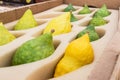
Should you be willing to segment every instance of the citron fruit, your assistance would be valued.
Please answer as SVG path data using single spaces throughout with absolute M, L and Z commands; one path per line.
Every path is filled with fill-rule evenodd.
M 78 14 L 87 14 L 91 13 L 91 11 L 87 5 L 88 4 L 85 4 L 83 9 L 81 11 L 80 10 Z
M 76 10 L 71 3 L 64 9 L 64 12 L 68 12 L 72 10 L 73 11 L 75 11 Z
M 84 35 L 84 34 L 88 33 L 90 40 L 90 42 L 94 41 L 99 39 L 99 36 L 97 32 L 96 31 L 94 26 L 87 26 L 85 29 L 78 33 L 77 38 L 78 38 Z
M 67 47 L 65 51 L 65 55 L 63 57 L 59 62 L 56 67 L 54 77 L 57 77 L 63 75 L 79 68 L 83 66 L 91 63 L 92 61 L 93 63 L 94 55 L 93 49 L 90 43 L 88 34 L 83 35 L 81 38 L 79 38 L 71 42 Z
M 14 28 L 14 30 L 24 30 L 36 27 L 38 24 L 33 15 L 32 11 L 29 9 L 27 10 L 26 10 L 22 17 L 21 17 L 17 23 Z
M 106 5 L 104 4 L 94 15 L 93 17 L 101 16 L 102 17 L 106 17 L 110 15 L 110 14 L 109 10 L 108 10 Z
M 47 33 L 52 31 L 50 30 L 54 30 L 54 33 L 52 33 L 53 36 L 62 34 L 70 32 L 71 30 L 70 15 L 71 17 L 70 12 L 65 12 L 65 13 L 51 20 L 46 27 L 43 33 Z
M 0 46 L 4 45 L 14 40 L 15 38 L 16 40 L 16 37 L 8 31 L 5 27 L 1 21 L 0 23 Z
M 34 62 L 40 60 L 41 60 L 48 57 L 53 54 L 54 50 L 55 50 L 54 47 L 53 42 L 53 38 L 51 33 L 48 33 L 44 34 L 34 39 L 28 41 L 23 44 L 18 48 L 13 56 L 12 63 L 12 65 L 18 65 L 27 63 Z

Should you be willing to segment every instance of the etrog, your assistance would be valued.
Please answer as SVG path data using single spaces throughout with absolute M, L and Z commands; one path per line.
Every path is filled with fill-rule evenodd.
M 18 22 L 17 23 L 14 28 L 14 30 L 23 30 L 33 28 L 37 26 L 38 25 L 33 15 L 31 10 L 29 9 L 26 11 L 25 12 Z
M 0 22 L 0 46 L 4 45 L 14 40 L 15 39 L 17 38 L 7 30 L 4 26 L 2 22 Z
M 46 33 L 34 39 L 30 40 L 26 42 L 18 48 L 13 57 L 12 61 L 12 65 L 16 65 L 28 63 L 40 60 L 45 58 L 51 55 L 52 53 L 53 55 L 54 50 L 53 39 L 52 38 L 52 34 L 50 33 Z

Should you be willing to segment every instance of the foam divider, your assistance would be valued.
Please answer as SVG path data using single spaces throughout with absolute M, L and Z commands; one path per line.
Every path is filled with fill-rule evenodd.
M 101 56 L 104 56 L 104 51 L 109 43 L 110 40 L 112 39 L 118 28 L 118 10 L 114 10 L 110 9 L 108 10 L 112 13 L 109 16 L 104 18 L 104 19 L 108 21 L 108 23 L 104 25 L 95 27 L 97 33 L 99 34 L 100 38 L 98 40 L 91 42 L 94 52 L 95 59 L 94 59 L 93 63 L 90 64 L 82 67 L 76 70 L 64 75 L 57 78 L 52 78 L 53 76 L 54 70 L 56 65 L 61 58 L 64 54 L 66 48 L 69 43 L 76 38 L 77 34 L 81 31 L 86 28 L 87 25 L 92 18 L 93 14 L 98 10 L 95 8 L 90 8 L 92 12 L 90 14 L 82 15 L 78 15 L 78 11 L 79 11 L 84 7 L 78 6 L 74 6 L 77 10 L 72 13 L 79 19 L 79 20 L 75 22 L 72 22 L 73 28 L 72 26 L 72 31 L 68 33 L 55 36 L 53 38 L 54 45 L 56 49 L 54 53 L 52 55 L 45 59 L 30 63 L 16 66 L 10 66 L 11 61 L 12 57 L 16 50 L 18 48 L 24 43 L 27 41 L 32 39 L 38 36 L 42 35 L 43 31 L 47 25 L 49 21 L 53 18 L 58 16 L 64 13 L 63 10 L 67 5 L 64 4 L 59 6 L 40 13 L 35 14 L 34 16 L 40 26 L 26 30 L 21 30 L 15 31 L 13 28 L 17 21 L 12 22 L 5 24 L 6 28 L 13 34 L 17 36 L 18 36 L 17 39 L 5 45 L 1 46 L 0 47 L 0 80 L 48 80 L 46 79 L 53 80 L 88 80 L 88 77 L 92 74 L 91 72 L 97 67 L 94 65 L 98 64 L 99 60 L 101 60 Z M 105 61 L 103 60 L 102 60 L 103 62 Z

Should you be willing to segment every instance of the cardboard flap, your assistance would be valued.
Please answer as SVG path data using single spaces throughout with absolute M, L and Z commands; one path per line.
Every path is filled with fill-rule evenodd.
M 91 75 L 89 76 L 89 80 L 109 80 L 111 75 L 114 68 L 114 66 L 116 63 L 118 56 L 120 52 L 120 47 L 119 49 L 120 43 L 119 45 L 120 37 L 120 32 L 117 32 L 114 36 L 113 38 L 109 43 L 105 49 L 103 53 L 103 54 L 100 59 L 97 63 L 95 67 L 92 71 Z
M 71 3 L 75 5 L 78 5 L 83 6 L 85 4 L 90 5 L 88 6 L 100 7 L 104 4 L 105 4 L 109 7 L 108 8 L 114 9 L 118 9 L 120 5 L 120 0 L 91 0 L 93 1 L 89 0 L 74 0 L 76 1 L 72 0 L 64 0 L 64 3 Z
M 120 80 L 120 53 L 115 66 L 111 77 L 110 80 Z M 120 6 L 119 9 L 119 25 L 118 23 L 119 29 L 119 33 L 120 31 Z

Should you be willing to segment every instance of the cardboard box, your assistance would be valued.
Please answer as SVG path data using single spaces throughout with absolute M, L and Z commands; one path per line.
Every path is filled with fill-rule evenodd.
M 120 78 L 120 54 L 118 54 L 116 55 L 116 59 L 117 57 L 116 61 L 113 72 L 112 71 L 112 75 L 110 79 L 111 80 L 119 80 Z M 116 42 L 116 52 L 119 53 L 120 50 L 118 48 L 120 45 L 118 44 L 117 44 L 119 41 Z M 119 25 L 118 23 L 119 27 L 118 30 L 119 30 L 120 30 L 120 15 L 119 17 Z M 119 9 L 119 16 L 120 14 L 120 7 Z M 120 33 L 117 35 L 119 38 Z M 120 32 L 120 31 L 119 31 L 117 32 Z M 117 39 L 118 39 L 118 38 L 117 37 Z
M 68 34 L 60 36 L 54 38 L 54 45 L 58 47 L 55 52 L 54 55 L 46 59 L 45 59 L 44 63 L 42 62 L 29 63 L 31 64 L 29 65 L 25 64 L 23 67 L 23 65 L 12 67 L 7 67 L 5 71 L 3 67 L 0 71 L 3 71 L 3 73 L 0 73 L 0 75 L 3 75 L 0 78 L 2 77 L 2 80 L 11 80 L 15 79 L 19 80 L 44 80 L 48 79 L 52 77 L 55 66 L 55 65 L 58 61 L 63 55 L 64 51 L 68 44 L 67 42 L 63 42 L 67 39 L 64 39 L 65 35 L 69 36 L 71 37 L 67 37 L 69 41 L 69 42 L 73 40 L 74 39 L 76 35 L 80 30 L 76 30 L 80 28 L 76 28 L 69 34 Z M 110 80 L 111 75 L 115 73 L 115 71 L 113 72 L 115 66 L 117 61 L 117 57 L 119 54 L 120 49 L 119 48 L 120 44 L 118 44 L 120 40 L 120 35 L 117 24 L 119 22 L 118 21 L 116 17 L 117 16 L 113 16 L 110 18 L 112 21 L 112 24 L 107 25 L 108 28 L 108 26 L 111 27 L 106 29 L 108 32 L 110 36 L 109 37 L 105 36 L 107 41 L 106 41 L 102 43 L 102 39 L 101 42 L 101 44 L 105 44 L 104 43 L 108 46 L 104 46 L 105 48 L 102 53 L 102 54 L 98 60 L 97 59 L 96 63 L 93 68 L 92 71 L 87 71 L 90 72 L 90 75 L 84 79 L 80 78 L 79 73 L 77 70 L 70 74 L 49 80 L 73 80 L 73 78 L 76 80 Z M 39 12 L 45 11 L 52 8 L 63 4 L 64 3 L 71 3 L 74 5 L 79 5 L 81 6 L 85 4 L 85 3 L 89 5 L 89 6 L 100 7 L 103 3 L 107 4 L 108 8 L 116 9 L 115 13 L 117 14 L 118 8 L 120 6 L 120 2 L 119 0 L 113 1 L 107 0 L 109 1 L 102 0 L 104 1 L 100 1 L 92 0 L 94 1 L 85 0 L 87 1 L 75 0 L 52 0 L 44 2 L 33 4 L 25 6 L 10 10 L 10 11 L 0 13 L 0 20 L 5 23 L 8 23 L 5 25 L 9 25 L 13 26 L 12 24 L 16 23 L 15 19 L 16 20 L 19 19 L 28 8 L 30 8 L 33 12 L 34 13 L 36 18 L 45 13 L 46 12 L 41 13 Z M 32 36 L 36 36 L 41 35 L 43 30 L 46 25 L 43 24 L 41 28 L 41 26 L 30 31 L 14 32 L 10 32 L 16 35 L 21 34 L 18 36 L 24 36 L 22 37 L 21 37 L 14 42 L 13 42 L 6 46 L 6 47 L 10 53 L 8 54 L 12 54 L 16 49 L 17 46 L 18 47 L 22 44 L 28 40 L 32 39 L 31 35 Z M 9 61 L 12 58 L 7 58 L 11 56 L 12 55 L 7 55 L 9 56 L 5 56 L 5 58 L 0 60 L 2 60 L 4 61 L 0 63 L 0 65 L 6 66 L 10 64 Z M 7 53 L 7 52 L 4 47 L 0 49 L 1 50 Z M 44 19 L 43 23 L 48 21 L 51 19 Z M 105 30 L 97 31 L 101 34 L 100 32 L 104 33 L 103 36 L 105 31 L 103 31 Z M 16 73 L 15 78 L 12 78 L 11 75 L 13 75 Z M 6 74 L 12 74 L 5 78 L 4 75 L 8 75 Z M 41 64 L 46 65 L 44 66 L 37 66 Z M 54 60 L 52 62 L 47 62 L 49 59 L 49 61 Z M 14 47 L 12 46 L 14 43 L 16 47 Z M 9 47 L 11 46 L 13 47 L 10 50 Z M 34 65 L 33 67 L 29 67 L 30 65 Z M 100 50 L 95 50 L 98 52 L 100 52 Z M 114 21 L 111 19 L 116 19 L 115 21 Z M 86 75 L 82 75 L 83 78 Z M 28 75 L 27 73 L 32 73 Z M 96 47 L 99 48 L 99 45 Z M 43 72 L 46 70 L 46 73 Z M 56 14 L 54 15 L 58 15 L 60 14 Z M 56 59 L 53 60 L 53 58 L 54 58 Z M 60 7 L 63 8 L 63 7 L 64 6 Z M 49 13 L 45 14 L 48 15 L 48 14 Z M 5 17 L 6 15 L 7 17 L 7 18 Z M 86 20 L 88 20 L 87 17 Z M 38 19 L 37 19 L 38 21 L 40 20 Z M 49 65 L 50 69 L 48 67 Z M 108 31 L 110 30 L 111 32 Z M 103 39 L 105 39 L 104 37 Z M 107 43 L 108 41 L 108 45 Z M 19 71 L 19 73 L 17 72 Z M 86 74 L 88 74 L 87 72 Z M 27 79 L 26 77 L 27 75 Z M 36 14 L 37 13 L 39 14 Z M 13 21 L 15 22 L 12 22 Z M 57 52 L 59 53 L 56 53 Z M 7 63 L 4 63 L 5 62 Z M 18 69 L 19 67 L 19 70 Z M 116 68 L 115 69 L 116 71 Z M 25 71 L 27 72 L 24 72 Z M 40 75 L 41 74 L 43 75 Z M 19 79 L 18 78 L 19 76 Z

